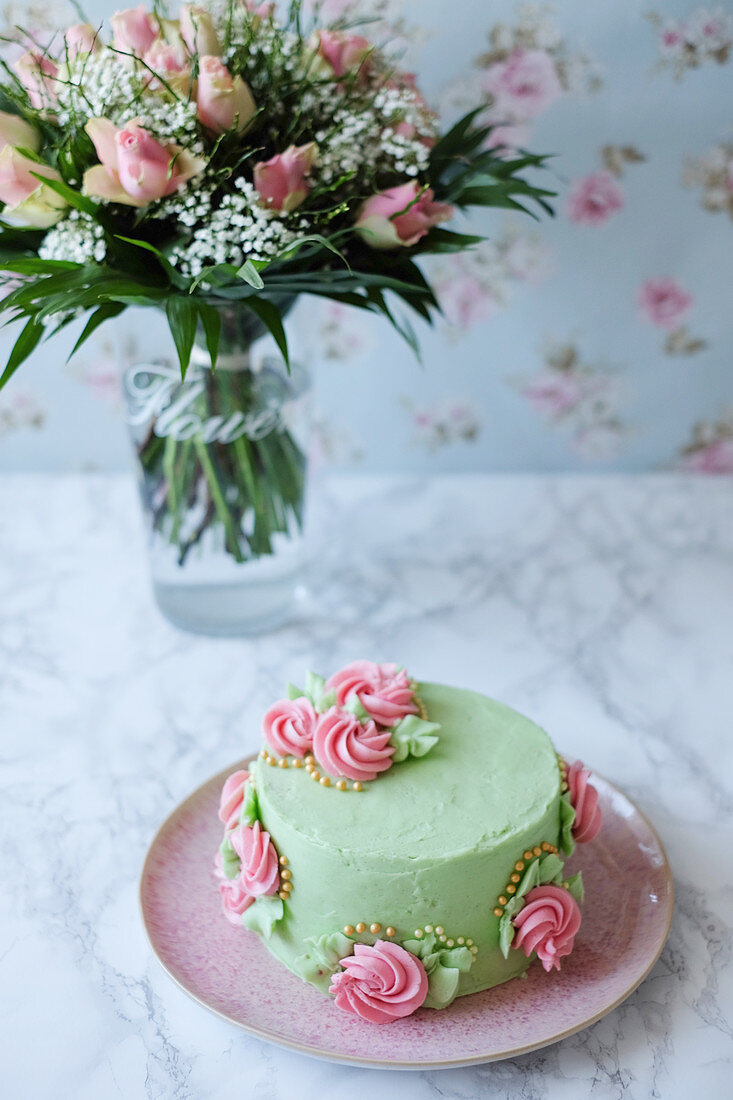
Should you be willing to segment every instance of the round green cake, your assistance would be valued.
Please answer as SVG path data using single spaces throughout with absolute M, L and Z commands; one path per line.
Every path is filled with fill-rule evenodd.
M 364 688 L 349 694 L 350 679 L 334 692 L 330 682 L 311 676 L 304 692 L 290 688 L 290 698 L 272 708 L 265 720 L 266 745 L 249 770 L 227 780 L 220 815 L 227 826 L 217 868 L 228 918 L 260 934 L 271 953 L 297 975 L 335 998 L 341 1006 L 380 1023 L 391 994 L 372 993 L 373 974 L 362 969 L 374 957 L 398 967 L 406 952 L 427 991 L 419 1006 L 443 1008 L 458 996 L 486 989 L 523 973 L 534 955 L 526 943 L 533 942 L 547 970 L 547 949 L 555 967 L 571 946 L 583 892 L 579 876 L 565 880 L 561 858 L 574 847 L 573 832 L 595 835 L 600 824 L 596 795 L 580 765 L 581 815 L 573 804 L 573 781 L 544 730 L 510 708 L 474 691 L 408 680 L 400 668 L 358 662 L 348 668 L 392 670 L 404 688 L 396 709 L 411 709 L 386 727 L 392 712 Z M 348 752 L 340 775 L 320 730 L 327 725 L 360 754 L 362 739 L 371 746 L 367 756 L 382 754 L 382 770 L 371 779 L 358 781 Z M 339 999 L 337 975 L 347 974 L 358 995 Z M 518 914 L 529 904 L 527 928 L 519 932 Z M 554 940 L 543 933 L 548 919 L 556 923 Z M 408 1013 L 398 1006 L 389 1019 Z M 308 729 L 316 731 L 311 752 Z M 524 935 L 524 950 L 514 949 Z

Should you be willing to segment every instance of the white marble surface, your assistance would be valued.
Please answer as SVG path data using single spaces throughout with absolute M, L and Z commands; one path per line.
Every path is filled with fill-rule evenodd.
M 468 1100 L 478 1096 L 576 1098 L 730 1096 L 733 1062 L 733 1004 L 730 914 L 733 901 L 733 740 L 730 733 L 733 664 L 733 483 L 675 477 L 558 479 L 465 477 L 415 481 L 341 479 L 322 486 L 313 507 L 312 601 L 297 623 L 256 641 L 198 639 L 178 633 L 160 619 L 149 594 L 134 486 L 125 478 L 16 476 L 0 484 L 0 728 L 2 735 L 3 888 L 0 914 L 1 1092 L 11 1098 L 191 1097 L 326 1100 L 338 1097 Z M 568 753 L 581 755 L 628 792 L 654 822 L 667 847 L 676 879 L 677 903 L 671 939 L 651 976 L 623 1006 L 585 1032 L 535 1054 L 479 1068 L 408 1074 L 362 1070 L 315 1062 L 249 1037 L 190 1002 L 151 957 L 137 913 L 137 879 L 146 848 L 158 824 L 189 791 L 257 743 L 258 717 L 286 680 L 366 654 L 397 658 L 420 676 L 483 689 L 536 718 Z

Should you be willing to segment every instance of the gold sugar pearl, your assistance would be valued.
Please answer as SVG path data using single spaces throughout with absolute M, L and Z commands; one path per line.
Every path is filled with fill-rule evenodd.
M 268 756 L 267 759 L 267 764 L 271 766 L 275 766 L 277 762 L 274 756 Z
M 385 932 L 386 936 L 390 938 L 395 936 L 395 930 L 392 926 L 388 926 L 385 930 Z
M 336 788 L 340 791 L 345 791 L 347 788 L 347 784 L 345 780 L 342 779 L 337 781 Z
M 536 856 L 540 856 L 542 852 L 542 850 L 540 846 L 535 846 L 533 850 L 534 855 Z
M 513 883 L 519 883 L 520 879 L 520 875 L 516 873 L 513 873 L 510 877 L 510 881 Z
M 285 881 L 289 881 L 292 877 L 292 870 L 286 868 L 281 871 L 281 878 Z
M 524 852 L 524 858 L 525 860 L 529 860 L 532 858 L 533 854 L 532 850 L 528 850 Z
M 283 890 L 281 890 L 278 895 L 282 901 L 288 900 L 289 896 L 287 892 Z
M 311 761 L 305 764 L 305 769 L 308 773 L 312 773 L 314 769 L 314 765 Z
M 364 922 L 359 922 L 356 926 L 356 932 L 361 934 L 362 933 L 366 930 L 366 926 Z
M 288 865 L 289 861 L 288 857 L 284 855 L 279 856 L 279 861 L 282 866 L 285 867 Z
M 548 842 L 544 841 L 541 843 L 541 847 L 543 851 L 547 852 L 550 850 L 550 846 Z
M 502 908 L 498 907 L 495 907 L 493 911 L 495 916 L 500 917 L 501 917 L 503 912 Z
M 432 924 L 427 924 L 423 927 L 425 928 L 425 932 L 429 934 L 433 933 L 434 929 Z
M 281 885 L 281 890 L 287 894 L 288 894 L 293 890 L 292 883 L 286 881 Z
M 363 790 L 361 782 L 357 781 L 355 782 L 354 782 L 352 786 L 354 791 L 358 792 Z
M 465 939 L 462 935 L 457 938 L 457 944 L 462 945 L 465 943 Z
M 329 777 L 327 776 L 323 776 L 320 780 L 320 784 L 325 787 L 329 787 L 331 781 Z
M 439 941 L 445 943 L 447 939 L 446 935 L 444 934 L 443 934 L 438 936 Z
M 417 928 L 414 933 L 415 938 L 420 939 L 423 937 L 424 933 L 423 929 Z
M 498 900 L 499 904 L 503 906 L 507 904 L 507 900 L 506 896 L 502 895 L 498 897 Z
M 512 884 L 508 884 L 506 888 L 506 892 L 510 895 L 515 893 L 516 891 L 516 886 Z
M 279 767 L 283 769 L 285 769 L 289 767 L 287 759 L 283 758 L 282 757 L 279 761 Z
M 266 759 L 268 755 L 267 749 L 264 746 L 260 751 L 259 755 L 264 759 Z
M 476 955 L 478 952 L 478 947 L 474 945 L 470 947 L 470 950 L 473 955 Z
M 470 947 L 472 946 L 474 942 L 471 938 L 467 938 L 466 941 L 466 945 Z
M 355 930 L 353 925 L 348 924 L 344 926 L 343 931 L 345 935 L 349 936 L 353 935 Z
M 318 781 L 320 778 L 320 772 L 317 770 L 315 770 L 311 772 L 311 777 L 314 781 Z
M 302 761 L 300 758 L 295 758 L 293 761 L 293 766 L 297 769 L 302 769 L 303 766 Z
M 525 866 L 524 862 L 520 860 L 515 863 L 515 869 L 518 873 L 519 872 L 523 871 Z
M 370 929 L 369 929 L 372 934 L 378 934 L 381 930 L 381 923 L 375 922 L 370 925 Z
M 444 932 L 444 928 L 442 926 L 438 925 L 439 926 L 435 926 L 435 933 L 440 936 Z
M 447 946 L 450 948 L 454 947 L 455 941 L 452 939 L 448 939 L 447 942 Z
M 311 763 L 311 764 L 315 763 L 315 757 L 311 754 L 309 754 L 304 757 L 304 760 L 306 764 Z

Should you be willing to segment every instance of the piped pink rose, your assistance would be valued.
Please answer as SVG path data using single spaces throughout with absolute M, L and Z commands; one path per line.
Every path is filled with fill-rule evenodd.
M 197 99 L 197 115 L 204 126 L 216 133 L 220 133 L 233 128 L 241 132 L 247 127 L 256 113 L 257 108 L 248 85 L 240 76 L 233 77 L 220 59 L 212 56 L 200 57 Z
M 387 1023 L 410 1015 L 424 1003 L 428 992 L 428 979 L 422 961 L 396 943 L 378 940 L 373 946 L 357 943 L 354 948 L 354 954 L 339 960 L 343 970 L 333 976 L 330 988 L 338 1007 L 373 1023 Z
M 19 79 L 27 91 L 31 104 L 36 110 L 47 110 L 57 106 L 57 98 L 54 85 L 58 74 L 58 67 L 51 59 L 39 51 L 30 50 L 25 53 L 14 63 L 13 67 Z
M 326 684 L 326 691 L 335 690 L 338 704 L 344 706 L 352 696 L 356 696 L 371 718 L 381 726 L 391 726 L 410 714 L 417 714 L 419 709 L 406 671 L 391 663 L 377 664 L 363 659 L 350 664 L 330 677 Z
M 263 720 L 263 731 L 266 741 L 274 751 L 283 756 L 290 754 L 301 758 L 312 750 L 314 734 L 318 717 L 311 701 L 304 696 L 293 700 L 279 700 L 266 713 Z
M 224 823 L 226 832 L 234 829 L 239 823 L 243 802 L 245 785 L 250 776 L 249 772 L 245 770 L 238 770 L 227 778 L 223 786 L 220 798 L 219 819 Z
M 513 923 L 516 933 L 511 946 L 523 950 L 527 958 L 535 951 L 545 970 L 560 969 L 560 959 L 570 954 L 573 948 L 575 936 L 580 928 L 581 916 L 579 906 L 568 890 L 552 885 L 537 886 L 527 894 L 524 906 L 514 918 Z
M 261 829 L 259 821 L 255 821 L 253 826 L 242 825 L 229 835 L 231 845 L 241 862 L 240 872 L 237 880 L 242 889 L 254 897 L 274 894 L 278 891 L 279 877 L 278 856 L 267 832 Z
M 567 775 L 570 801 L 576 814 L 572 827 L 572 834 L 577 843 L 586 843 L 595 838 L 601 828 L 602 816 L 598 803 L 598 793 L 594 786 L 589 782 L 590 772 L 580 761 L 575 761 L 568 770 Z
M 239 878 L 229 879 L 224 875 L 221 864 L 221 855 L 217 852 L 215 859 L 215 873 L 219 881 L 219 889 L 223 913 L 231 923 L 237 926 L 241 925 L 242 914 L 254 903 L 255 898 L 243 888 Z
M 101 164 L 85 171 L 82 191 L 87 195 L 133 206 L 143 206 L 155 199 L 172 194 L 188 180 L 202 171 L 206 163 L 204 159 L 194 156 L 173 143 L 163 145 L 157 141 L 133 119 L 119 131 L 109 119 L 97 118 L 88 121 L 85 128 L 94 145 Z
M 361 207 L 355 226 L 358 233 L 373 248 L 383 250 L 413 246 L 433 228 L 452 217 L 454 210 L 452 206 L 434 201 L 434 192 L 430 188 L 423 190 L 417 182 L 413 181 L 386 190 L 371 197 Z
M 314 165 L 317 151 L 315 143 L 311 142 L 302 146 L 290 146 L 284 153 L 273 156 L 270 160 L 256 164 L 254 168 L 254 183 L 262 204 L 274 210 L 290 212 L 299 206 L 306 199 L 309 189 L 307 178 Z
M 390 731 L 378 729 L 372 720 L 363 725 L 352 713 L 333 707 L 318 717 L 313 739 L 313 751 L 318 763 L 333 776 L 341 776 L 357 781 L 370 781 L 391 767 L 394 748 L 390 743 Z
M 154 17 L 146 11 L 145 6 L 141 4 L 136 8 L 126 9 L 115 13 L 111 18 L 111 23 L 113 34 L 113 44 L 116 49 L 142 57 L 150 47 L 159 33 L 159 27 Z

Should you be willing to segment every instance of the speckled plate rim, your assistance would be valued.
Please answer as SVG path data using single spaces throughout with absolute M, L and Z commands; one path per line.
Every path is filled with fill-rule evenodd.
M 668 892 L 667 897 L 668 911 L 657 949 L 643 973 L 632 981 L 626 989 L 602 1010 L 570 1027 L 540 1041 L 484 1055 L 419 1062 L 388 1061 L 340 1054 L 295 1041 L 239 1019 L 215 1008 L 191 991 L 169 968 L 156 948 L 152 931 L 148 924 L 143 896 L 144 886 L 155 850 L 164 831 L 172 826 L 176 818 L 185 813 L 190 803 L 199 797 L 202 789 L 214 783 L 222 784 L 233 771 L 249 765 L 258 755 L 253 752 L 205 781 L 177 806 L 159 826 L 149 846 L 143 865 L 138 888 L 138 904 L 143 925 L 154 956 L 167 975 L 190 999 L 218 1017 L 259 1039 L 313 1058 L 339 1064 L 375 1069 L 415 1071 L 438 1069 L 462 1068 L 506 1060 L 548 1047 L 588 1028 L 616 1009 L 644 982 L 658 961 L 669 935 L 674 909 L 674 881 L 665 848 L 657 831 L 645 813 L 618 787 L 595 770 L 591 773 L 630 805 L 649 831 L 659 851 Z M 561 754 L 566 761 L 572 762 L 572 757 Z

